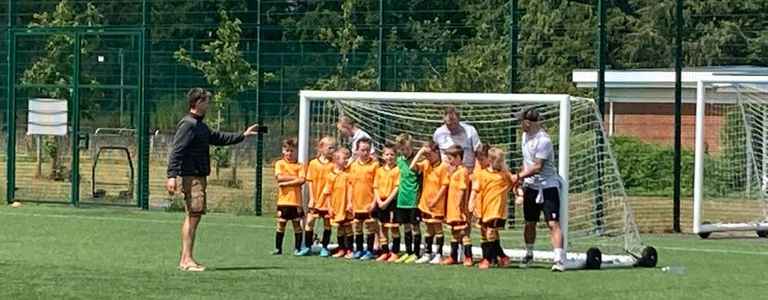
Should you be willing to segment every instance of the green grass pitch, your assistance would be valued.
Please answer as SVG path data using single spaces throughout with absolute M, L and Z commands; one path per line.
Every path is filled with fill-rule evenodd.
M 571 299 L 762 299 L 768 291 L 768 240 L 753 238 L 712 238 L 705 241 L 691 235 L 663 235 L 645 236 L 645 241 L 660 251 L 659 267 L 652 269 L 629 269 L 552 273 L 546 266 L 524 270 L 513 268 L 482 271 L 475 268 L 414 265 L 399 265 L 326 259 L 316 257 L 270 256 L 274 238 L 274 222 L 272 218 L 213 214 L 204 217 L 197 239 L 196 257 L 211 269 L 202 273 L 184 273 L 176 269 L 179 247 L 180 213 L 149 212 L 120 208 L 71 208 L 60 206 L 28 205 L 19 209 L 0 207 L 0 299 L 321 299 Z M 662 273 L 661 266 L 685 266 L 685 274 Z M 287 251 L 293 243 L 289 233 L 285 245 Z M 505 240 L 505 245 L 514 247 L 517 241 Z

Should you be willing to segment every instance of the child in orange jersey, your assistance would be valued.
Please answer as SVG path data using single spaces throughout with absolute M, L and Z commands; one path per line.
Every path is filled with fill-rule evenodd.
M 282 158 L 276 162 L 274 167 L 276 179 L 278 183 L 277 218 L 277 223 L 274 255 L 281 255 L 284 235 L 288 220 L 292 222 L 295 238 L 295 254 L 298 254 L 301 249 L 302 230 L 300 222 L 303 215 L 302 204 L 301 187 L 305 180 L 304 175 L 304 167 L 296 161 L 296 148 L 297 144 L 295 139 L 285 139 L 282 144 Z
M 488 269 L 492 263 L 497 263 L 501 267 L 506 267 L 509 263 L 509 258 L 505 255 L 500 243 L 499 230 L 503 228 L 506 222 L 507 214 L 508 193 L 515 184 L 517 180 L 516 176 L 511 174 L 507 168 L 503 150 L 496 148 L 490 148 L 488 157 L 490 164 L 486 172 L 479 173 L 476 179 L 478 186 L 474 188 L 473 197 L 470 201 L 475 205 L 480 205 L 478 210 L 481 226 L 481 235 L 488 241 L 481 244 L 481 248 L 483 253 L 483 259 L 478 266 L 481 269 Z M 477 200 L 478 194 L 483 195 Z
M 317 157 L 309 162 L 307 168 L 306 177 L 309 193 L 309 197 L 307 218 L 305 224 L 305 236 L 304 238 L 305 246 L 299 254 L 303 256 L 310 254 L 310 250 L 314 239 L 314 231 L 316 220 L 322 217 L 323 223 L 323 233 L 321 241 L 322 247 L 320 251 L 320 257 L 326 257 L 331 256 L 328 247 L 330 240 L 332 226 L 328 212 L 328 204 L 325 197 L 321 196 L 329 174 L 334 170 L 333 155 L 336 145 L 336 141 L 333 137 L 325 136 L 317 143 Z
M 471 230 L 473 226 L 479 230 L 481 227 L 479 215 L 480 215 L 480 206 L 473 203 L 482 198 L 481 190 L 477 189 L 479 185 L 477 178 L 481 177 L 483 173 L 487 172 L 489 167 L 488 152 L 491 148 L 489 144 L 481 143 L 475 151 L 475 156 L 476 162 L 473 170 L 470 176 L 470 181 L 471 181 L 468 198 L 468 208 L 473 208 L 469 210 L 470 216 L 470 227 L 466 232 L 467 237 L 471 237 Z M 487 241 L 485 235 L 481 233 L 481 245 Z M 469 262 L 465 259 L 464 261 L 466 266 L 472 266 L 466 264 Z
M 391 144 L 386 144 L 383 149 L 382 154 L 383 165 L 378 168 L 376 174 L 374 181 L 374 197 L 376 200 L 376 205 L 374 213 L 379 221 L 379 242 L 381 246 L 381 254 L 376 260 L 383 262 L 392 258 L 395 260 L 399 259 L 398 254 L 400 247 L 399 225 L 394 221 L 395 200 L 398 192 L 399 176 L 399 170 L 395 161 L 395 146 Z M 391 253 L 388 244 L 389 240 L 387 234 L 391 231 L 393 245 Z
M 341 148 L 334 152 L 334 169 L 328 176 L 323 192 L 324 201 L 327 201 L 329 209 L 329 216 L 333 225 L 337 227 L 337 235 L 338 247 L 336 252 L 332 257 L 339 258 L 347 256 L 351 257 L 353 244 L 352 227 L 353 216 L 352 211 L 352 184 L 351 179 L 346 169 L 347 161 L 350 155 L 349 149 Z
M 468 170 L 462 165 L 463 150 L 460 146 L 454 145 L 445 150 L 446 161 L 449 165 L 449 185 L 446 206 L 446 215 L 445 222 L 450 226 L 452 235 L 451 242 L 451 251 L 450 256 L 444 259 L 440 264 L 449 265 L 458 263 L 458 252 L 459 244 L 461 241 L 464 251 L 464 264 L 468 266 L 472 266 L 472 262 L 471 241 L 467 233 L 471 228 L 469 224 L 469 212 L 467 202 L 467 192 L 470 184 Z
M 370 260 L 375 258 L 373 251 L 375 236 L 378 231 L 376 220 L 373 217 L 372 212 L 376 204 L 374 197 L 374 179 L 379 166 L 378 161 L 371 156 L 371 140 L 367 138 L 362 138 L 357 141 L 357 157 L 349 166 L 349 172 L 352 183 L 352 204 L 354 216 L 354 220 L 353 225 L 356 250 L 352 256 L 352 259 Z M 363 246 L 364 236 L 366 241 L 366 247 Z M 365 226 L 365 232 L 362 230 Z
M 419 264 L 427 263 L 438 264 L 442 261 L 442 247 L 444 243 L 444 238 L 442 225 L 445 215 L 446 198 L 448 187 L 448 165 L 442 162 L 438 146 L 435 142 L 430 142 L 417 153 L 412 162 L 412 169 L 422 174 L 422 189 L 418 207 L 420 211 L 422 221 L 426 226 L 426 234 L 424 235 L 425 245 L 425 253 L 415 262 Z M 433 243 L 436 244 L 437 251 L 433 254 Z M 424 156 L 426 159 L 419 161 Z

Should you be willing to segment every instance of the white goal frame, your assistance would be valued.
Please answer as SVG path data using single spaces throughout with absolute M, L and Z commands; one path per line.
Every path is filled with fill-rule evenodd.
M 571 96 L 562 94 L 504 94 L 482 93 L 430 93 L 408 92 L 370 92 L 348 91 L 313 91 L 301 90 L 299 96 L 300 100 L 299 111 L 298 159 L 300 163 L 306 164 L 310 156 L 310 105 L 311 101 L 334 100 L 377 101 L 390 101 L 442 103 L 504 103 L 559 104 L 559 137 L 558 170 L 559 174 L 564 180 L 563 186 L 560 191 L 560 202 L 561 212 L 560 221 L 562 230 L 564 250 L 567 244 L 568 228 L 568 177 L 570 160 L 569 155 L 570 149 L 569 140 L 570 130 Z M 514 151 L 518 149 L 510 149 Z
M 705 234 L 713 232 L 740 231 L 763 231 L 768 230 L 768 219 L 758 223 L 733 223 L 703 224 L 702 217 L 703 188 L 704 178 L 704 156 L 705 132 L 706 94 L 706 84 L 713 83 L 759 83 L 768 84 L 768 76 L 711 75 L 713 76 L 702 77 L 697 79 L 696 96 L 695 135 L 694 189 L 693 192 L 693 232 L 696 234 Z

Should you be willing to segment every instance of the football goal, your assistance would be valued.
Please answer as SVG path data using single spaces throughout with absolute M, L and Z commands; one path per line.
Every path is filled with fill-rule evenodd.
M 337 136 L 336 122 L 341 115 L 347 116 L 372 137 L 375 148 L 379 150 L 387 142 L 394 142 L 395 136 L 401 133 L 409 133 L 417 141 L 415 148 L 432 139 L 435 129 L 441 126 L 444 107 L 452 105 L 459 111 L 461 120 L 474 126 L 478 131 L 481 141 L 506 150 L 510 169 L 517 170 L 522 164 L 520 145 L 522 137 L 520 122 L 514 118 L 514 113 L 524 108 L 535 107 L 544 118 L 543 124 L 553 141 L 558 172 L 567 182 L 561 189 L 561 219 L 568 259 L 573 268 L 600 268 L 638 266 L 654 266 L 657 260 L 655 249 L 642 244 L 615 160 L 605 134 L 597 107 L 591 99 L 555 94 L 426 93 L 396 92 L 301 91 L 299 119 L 299 161 L 305 163 L 314 155 L 314 142 L 324 135 Z M 524 257 L 522 231 L 522 207 L 516 207 L 511 200 L 510 212 L 518 224 L 503 233 L 503 243 L 507 254 L 515 260 Z M 534 255 L 537 260 L 551 261 L 553 257 L 546 228 L 542 220 Z M 472 238 L 477 239 L 479 235 L 475 232 Z
M 712 232 L 739 231 L 751 231 L 764 238 L 768 233 L 768 203 L 766 197 L 768 186 L 768 161 L 765 156 L 768 150 L 768 76 L 754 76 L 714 75 L 697 82 L 695 142 L 695 159 L 693 221 L 693 232 L 707 239 Z

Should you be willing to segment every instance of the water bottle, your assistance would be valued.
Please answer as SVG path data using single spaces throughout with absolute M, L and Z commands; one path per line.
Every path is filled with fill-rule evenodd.
M 672 274 L 677 275 L 685 275 L 687 270 L 686 269 L 684 266 L 666 266 L 661 269 L 663 272 Z

